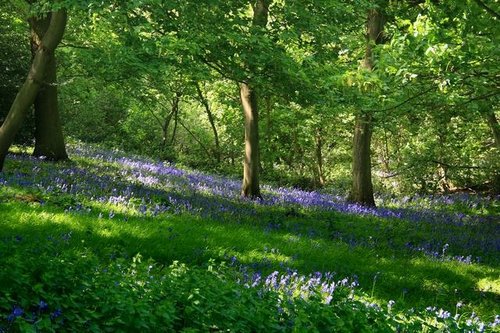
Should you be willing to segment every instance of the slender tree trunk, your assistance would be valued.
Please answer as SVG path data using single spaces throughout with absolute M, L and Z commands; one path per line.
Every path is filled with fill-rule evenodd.
M 161 151 L 164 152 L 167 146 L 168 140 L 168 129 L 170 121 L 172 117 L 172 113 L 169 113 L 163 122 L 162 127 L 161 125 L 162 131 L 162 138 Z
M 37 50 L 33 58 L 30 70 L 25 81 L 19 91 L 14 101 L 4 122 L 0 128 L 0 172 L 3 168 L 5 158 L 17 132 L 21 126 L 28 112 L 30 107 L 34 102 L 45 78 L 47 69 L 50 65 L 51 58 L 53 58 L 55 49 L 62 39 L 66 25 L 67 17 L 66 11 L 62 9 L 51 14 L 50 24 L 40 43 L 40 47 Z
M 248 84 L 242 83 L 240 86 L 240 95 L 244 113 L 245 123 L 245 153 L 243 179 L 242 192 L 242 196 L 246 197 L 255 198 L 261 198 L 259 182 L 259 167 L 260 163 L 259 148 L 258 117 L 257 95 Z
M 170 145 L 173 146 L 175 142 L 176 132 L 177 132 L 178 118 L 179 109 L 180 97 L 181 95 L 178 93 L 176 93 L 173 99 L 172 104 L 172 113 L 174 120 L 174 126 L 170 142 Z
M 371 143 L 373 122 L 373 118 L 371 113 L 367 111 L 361 111 L 356 115 L 355 122 L 355 128 L 353 142 L 352 186 L 349 200 L 353 202 L 368 206 L 375 206 L 375 202 L 373 194 L 373 188 L 371 172 Z M 384 20 L 382 13 L 375 9 L 371 9 L 368 14 L 366 30 L 366 44 L 365 57 L 361 66 L 365 69 L 371 71 L 374 69 L 374 61 L 372 52 L 373 44 L 377 44 L 381 43 L 383 30 Z
M 260 158 L 259 151 L 258 103 L 257 94 L 251 82 L 245 82 L 240 84 L 240 96 L 244 113 L 245 123 L 245 153 L 242 190 L 242 196 L 253 198 L 261 198 L 259 179 Z M 253 17 L 253 27 L 265 28 L 268 20 L 268 11 L 271 0 L 255 0 L 252 5 L 254 14 Z M 254 70 L 252 63 L 247 65 L 253 73 Z
M 272 109 L 272 99 L 269 95 L 266 99 L 265 116 L 265 125 L 266 123 L 265 132 L 265 155 L 267 156 L 266 160 L 265 167 L 268 171 L 268 172 L 272 172 L 274 168 L 274 159 L 275 155 L 272 152 L 272 142 L 271 135 L 273 128 L 271 113 Z
M 500 125 L 497 119 L 493 110 L 489 110 L 486 115 L 487 121 L 492 133 L 496 147 L 500 150 Z
M 316 143 L 315 151 L 316 159 L 316 164 L 317 182 L 319 186 L 319 187 L 323 187 L 325 184 L 324 174 L 323 167 L 323 156 L 322 152 L 323 148 L 323 131 L 321 127 L 318 127 L 316 131 L 315 141 Z
M 488 108 L 486 112 L 486 117 L 489 127 L 490 127 L 497 150 L 500 151 L 500 125 L 494 111 L 488 106 L 484 106 Z M 493 173 L 491 177 L 493 186 L 493 189 L 496 194 L 500 193 L 500 169 L 498 167 L 497 171 Z M 494 161 L 497 166 L 500 162 L 500 158 L 497 154 L 497 159 Z
M 450 193 L 451 185 L 448 176 L 448 170 L 449 166 L 448 163 L 447 153 L 444 147 L 446 147 L 448 134 L 448 129 L 449 123 L 451 119 L 448 115 L 444 117 L 440 117 L 439 121 L 437 125 L 439 130 L 438 135 L 439 144 L 437 154 L 438 152 L 438 160 L 444 163 L 437 163 L 437 173 L 438 179 L 437 184 L 440 190 L 444 193 Z
M 384 170 L 386 174 L 390 174 L 391 172 L 391 162 L 389 146 L 388 141 L 387 132 L 384 128 L 384 134 L 383 153 L 383 160 Z
M 215 149 L 214 153 L 217 163 L 221 163 L 221 153 L 218 132 L 215 123 L 215 119 L 211 111 L 209 103 L 207 98 L 204 96 L 200 86 L 198 82 L 197 81 L 195 85 L 197 90 L 198 96 L 201 102 L 204 107 L 207 114 L 208 119 L 211 126 L 214 137 Z

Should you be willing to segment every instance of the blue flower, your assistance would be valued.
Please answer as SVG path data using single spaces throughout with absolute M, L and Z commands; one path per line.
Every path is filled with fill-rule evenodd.
M 8 322 L 12 322 L 18 317 L 22 316 L 24 312 L 24 310 L 20 307 L 16 305 L 13 309 L 11 313 L 7 318 Z
M 446 319 L 450 317 L 451 316 L 450 312 L 446 311 L 442 309 L 438 309 L 440 310 L 436 312 L 437 317 L 442 319 Z
M 51 319 L 55 319 L 62 315 L 62 310 L 60 309 L 56 309 L 55 311 L 50 314 Z
M 40 301 L 38 305 L 40 311 L 43 311 L 47 309 L 48 308 L 48 304 L 45 301 L 41 300 Z
M 24 311 L 21 307 L 17 306 L 15 306 L 12 312 L 12 316 L 13 315 L 16 317 L 21 317 L 24 312 Z

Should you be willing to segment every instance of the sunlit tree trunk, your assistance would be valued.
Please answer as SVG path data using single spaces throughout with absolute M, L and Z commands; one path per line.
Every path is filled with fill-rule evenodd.
M 245 151 L 244 168 L 242 190 L 242 196 L 254 198 L 260 197 L 259 176 L 259 167 L 260 163 L 259 148 L 258 115 L 257 95 L 247 83 L 241 83 L 240 88 L 241 100 L 243 108 L 245 121 Z
M 363 110 L 357 113 L 355 120 L 355 126 L 353 142 L 352 184 L 349 200 L 353 202 L 368 206 L 375 206 L 371 170 L 371 144 L 373 121 L 373 117 L 370 111 Z M 365 57 L 362 64 L 363 68 L 370 71 L 374 70 L 373 45 L 381 43 L 383 30 L 384 20 L 382 13 L 376 9 L 371 9 L 368 14 L 366 30 L 366 42 Z
M 259 170 L 260 166 L 259 143 L 258 108 L 257 94 L 252 83 L 249 79 L 245 82 L 240 84 L 240 94 L 245 120 L 245 152 L 242 191 L 241 193 L 243 197 L 257 198 L 261 197 L 259 181 Z M 252 3 L 253 11 L 253 23 L 254 27 L 266 28 L 268 18 L 268 11 L 271 0 L 257 0 Z M 250 63 L 249 68 L 254 67 Z
M 350 196 L 350 201 L 368 206 L 375 206 L 371 173 L 371 154 L 372 122 L 371 114 L 364 113 L 356 116 L 353 143 L 352 186 Z
M 63 160 L 68 158 L 66 151 L 58 107 L 58 98 L 56 69 L 56 62 L 55 55 L 51 54 L 48 58 L 47 62 L 46 73 L 34 103 L 35 115 L 35 148 L 33 154 L 35 156 L 44 156 L 49 160 Z M 30 18 L 32 55 L 34 57 L 37 51 L 41 47 L 41 42 L 49 27 L 51 14 L 43 18 Z
M 67 17 L 66 11 L 62 9 L 52 13 L 48 29 L 40 42 L 40 46 L 37 50 L 33 58 L 30 70 L 14 101 L 4 122 L 0 128 L 0 172 L 3 168 L 5 158 L 17 132 L 18 132 L 28 112 L 30 107 L 34 102 L 45 78 L 47 69 L 53 56 L 56 48 L 62 39 L 66 25 Z

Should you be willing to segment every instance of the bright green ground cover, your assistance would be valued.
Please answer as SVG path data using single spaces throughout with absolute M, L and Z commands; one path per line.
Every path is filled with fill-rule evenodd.
M 235 331 L 326 331 L 392 331 L 400 327 L 409 332 L 446 327 L 451 331 L 481 330 L 481 321 L 485 330 L 495 330 L 495 315 L 499 314 L 498 202 L 496 198 L 463 197 L 440 201 L 435 198 L 414 198 L 411 203 L 401 201 L 398 207 L 406 207 L 404 218 L 388 217 L 398 203 L 393 201 L 391 210 L 366 211 L 358 207 L 348 206 L 336 197 L 287 189 L 265 188 L 264 202 L 254 203 L 238 198 L 238 182 L 218 177 L 179 170 L 173 167 L 105 151 L 73 148 L 72 162 L 54 165 L 20 155 L 10 158 L 0 179 L 0 327 L 4 330 L 69 330 L 79 327 L 83 330 L 106 331 L 132 330 L 154 331 L 159 329 L 213 331 L 228 329 Z M 282 273 L 281 283 L 265 278 L 275 271 Z M 331 292 L 325 287 L 332 281 L 338 282 L 348 278 Z M 335 272 L 332 278 L 325 272 Z

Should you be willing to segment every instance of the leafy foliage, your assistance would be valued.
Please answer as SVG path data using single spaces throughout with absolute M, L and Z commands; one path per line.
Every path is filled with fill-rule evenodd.
M 54 166 L 15 154 L 6 172 L 0 174 L 0 265 L 10 268 L 0 270 L 0 331 L 68 331 L 85 329 L 91 331 L 346 331 L 494 331 L 498 324 L 498 192 L 500 188 L 500 129 L 498 121 L 499 32 L 497 3 L 478 0 L 456 1 L 383 1 L 271 0 L 267 26 L 253 24 L 253 1 L 178 1 L 11 0 L 0 3 L 0 122 L 5 116 L 28 67 L 30 56 L 27 18 L 65 7 L 69 13 L 68 31 L 57 52 L 60 102 L 66 134 L 85 143 L 72 146 L 73 162 Z M 250 81 L 259 89 L 262 176 L 272 185 L 264 185 L 262 200 L 249 202 L 239 197 L 239 182 L 225 176 L 240 174 L 243 136 L 238 84 Z M 361 111 L 373 114 L 372 166 L 379 208 L 367 208 L 345 202 L 344 195 L 349 186 L 353 121 Z M 376 70 L 366 71 L 359 64 L 366 55 L 365 13 L 372 8 L 382 9 L 387 20 L 382 44 L 370 45 Z M 329 287 L 334 282 L 326 269 L 353 277 L 360 290 L 347 283 L 333 292 Z M 30 120 L 17 139 L 25 145 L 32 139 Z M 117 148 L 153 158 L 146 159 L 118 152 Z M 475 312 L 491 319 L 488 325 L 476 316 Z

